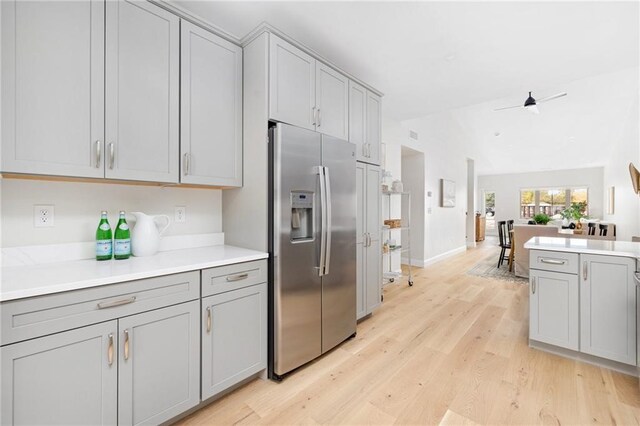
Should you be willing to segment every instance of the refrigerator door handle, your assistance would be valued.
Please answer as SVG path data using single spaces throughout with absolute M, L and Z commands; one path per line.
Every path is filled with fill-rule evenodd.
M 326 248 L 326 233 L 327 205 L 325 185 L 324 170 L 324 166 L 317 166 L 317 172 L 319 177 L 320 191 L 320 210 L 321 218 L 320 241 L 320 256 L 318 270 L 318 275 L 320 276 L 324 275 Z
M 325 230 L 326 238 L 326 249 L 324 271 L 324 275 L 328 275 L 330 271 L 331 249 L 332 225 L 332 209 L 331 186 L 330 182 L 329 169 L 328 167 L 324 167 L 325 190 L 326 194 L 325 197 L 327 206 L 326 209 L 326 232 Z

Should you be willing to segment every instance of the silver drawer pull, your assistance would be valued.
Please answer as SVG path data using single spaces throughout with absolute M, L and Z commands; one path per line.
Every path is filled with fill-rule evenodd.
M 243 280 L 248 278 L 250 274 L 246 273 L 242 273 L 240 274 L 229 276 L 227 276 L 226 279 L 227 282 L 231 282 Z
M 534 276 L 532 279 L 532 287 L 531 285 L 532 290 L 532 294 L 535 294 L 536 290 L 536 279 Z
M 98 309 L 105 309 L 120 306 L 129 304 L 135 302 L 136 298 L 136 296 L 132 296 L 132 297 L 125 299 L 118 300 L 109 302 L 101 302 L 97 304 Z
M 540 261 L 542 263 L 550 264 L 555 265 L 563 265 L 567 262 L 565 260 L 561 260 L 549 259 L 541 258 Z
M 130 352 L 129 347 L 129 332 L 126 328 L 124 331 L 124 359 L 127 360 L 128 360 Z
M 212 318 L 211 307 L 207 307 L 206 309 L 207 313 L 207 317 L 206 328 L 207 333 L 209 333 L 211 332 L 212 324 Z

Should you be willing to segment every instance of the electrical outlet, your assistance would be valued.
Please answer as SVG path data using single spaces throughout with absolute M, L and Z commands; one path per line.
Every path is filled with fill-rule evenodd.
M 55 218 L 54 213 L 54 205 L 34 205 L 34 227 L 53 227 Z
M 177 223 L 185 223 L 186 221 L 186 206 L 176 206 L 175 209 L 175 217 L 174 221 Z

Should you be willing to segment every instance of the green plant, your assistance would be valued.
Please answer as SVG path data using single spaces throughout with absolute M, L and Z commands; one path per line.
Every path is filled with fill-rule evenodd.
M 538 224 L 546 225 L 551 219 L 548 215 L 543 213 L 538 213 L 540 214 L 536 214 L 533 218 L 537 225 Z
M 569 207 L 565 209 L 562 213 L 563 218 L 570 220 L 577 221 L 586 216 L 586 210 L 587 206 L 586 202 L 582 201 L 583 202 L 573 202 Z

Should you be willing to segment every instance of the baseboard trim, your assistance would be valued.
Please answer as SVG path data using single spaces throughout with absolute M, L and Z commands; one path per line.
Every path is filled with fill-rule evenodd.
M 424 261 L 423 259 L 416 259 L 414 258 L 409 260 L 409 259 L 405 257 L 401 258 L 401 263 L 405 265 L 409 264 L 412 266 L 422 268 L 425 266 Z
M 436 263 L 461 253 L 465 252 L 467 249 L 466 243 L 465 245 L 448 251 L 433 257 L 424 260 L 423 267 L 425 267 Z

